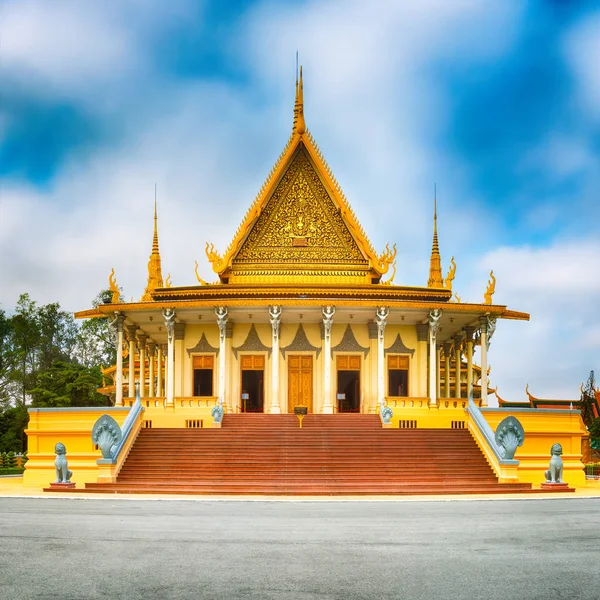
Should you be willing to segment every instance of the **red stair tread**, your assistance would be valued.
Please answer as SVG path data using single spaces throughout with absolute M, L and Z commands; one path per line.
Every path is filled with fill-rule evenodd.
M 296 415 L 237 414 L 225 416 L 221 429 L 142 429 L 114 484 L 86 484 L 86 489 L 74 490 L 113 493 L 329 495 L 507 493 L 531 491 L 531 484 L 500 484 L 468 429 L 383 429 L 378 415 L 306 415 L 300 430 Z

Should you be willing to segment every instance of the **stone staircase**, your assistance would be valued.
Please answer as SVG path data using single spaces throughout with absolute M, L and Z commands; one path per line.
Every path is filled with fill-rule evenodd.
M 467 429 L 383 429 L 377 415 L 340 414 L 334 415 L 307 415 L 300 429 L 296 415 L 235 414 L 225 416 L 221 429 L 142 429 L 114 484 L 86 484 L 85 491 L 113 493 L 208 494 L 339 495 L 402 494 L 477 494 L 531 491 L 531 484 L 500 484 Z

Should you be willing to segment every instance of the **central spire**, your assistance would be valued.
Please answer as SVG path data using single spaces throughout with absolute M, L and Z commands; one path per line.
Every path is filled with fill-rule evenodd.
M 155 289 L 163 287 L 163 281 L 159 248 L 157 222 L 157 213 L 156 190 L 155 188 L 154 219 L 154 227 L 152 249 L 148 264 L 148 279 L 146 288 L 141 300 L 144 302 L 148 302 L 152 301 L 152 293 Z
M 300 66 L 299 73 L 299 80 L 297 74 L 296 79 L 296 92 L 294 110 L 294 115 L 293 132 L 300 135 L 304 134 L 306 130 L 303 107 L 303 85 L 302 66 Z
M 439 250 L 439 246 L 437 230 L 437 207 L 436 188 L 434 188 L 434 224 L 432 250 L 430 260 L 430 273 L 427 287 L 434 288 L 442 288 L 444 287 L 443 283 L 441 265 L 441 259 Z

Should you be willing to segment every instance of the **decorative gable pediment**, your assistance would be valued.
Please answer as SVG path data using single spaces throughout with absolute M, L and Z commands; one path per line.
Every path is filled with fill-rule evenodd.
M 368 261 L 365 257 L 320 178 L 302 143 L 296 150 L 290 163 L 236 256 L 232 260 L 233 271 L 255 264 L 281 267 L 282 263 L 292 263 L 296 269 L 302 265 L 313 267 L 320 265 L 341 265 L 368 268 Z

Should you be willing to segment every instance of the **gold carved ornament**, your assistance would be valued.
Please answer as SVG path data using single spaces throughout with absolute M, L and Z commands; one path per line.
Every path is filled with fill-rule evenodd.
M 451 259 L 451 264 L 444 282 L 444 288 L 452 291 L 452 283 L 454 279 L 456 271 L 456 264 L 453 256 Z
M 486 291 L 484 295 L 485 301 L 484 303 L 489 305 L 492 304 L 492 297 L 495 291 L 496 279 L 493 273 L 493 269 L 490 272 L 490 280 L 488 281 L 488 285 Z
M 195 274 L 197 279 L 201 286 L 202 285 L 208 285 L 208 283 L 199 276 L 198 270 L 199 266 L 197 261 L 195 261 Z
M 393 245 L 392 249 L 389 248 L 389 244 L 386 244 L 386 248 L 377 258 L 378 262 L 377 263 L 376 268 L 381 274 L 385 274 L 389 270 L 389 266 L 393 263 L 395 268 L 395 260 L 397 253 L 396 243 Z M 392 276 L 388 283 L 392 280 L 394 276 Z M 395 276 L 395 269 L 394 273 Z
M 233 261 L 269 264 L 290 261 L 301 263 L 357 262 L 365 265 L 365 260 L 334 202 L 330 198 L 319 177 L 303 150 L 299 150 L 291 163 Z M 217 255 L 208 259 L 217 261 L 221 258 Z
M 114 267 L 109 276 L 109 289 L 112 293 L 112 297 L 111 302 L 114 303 L 119 303 L 120 293 L 118 286 L 116 281 Z

